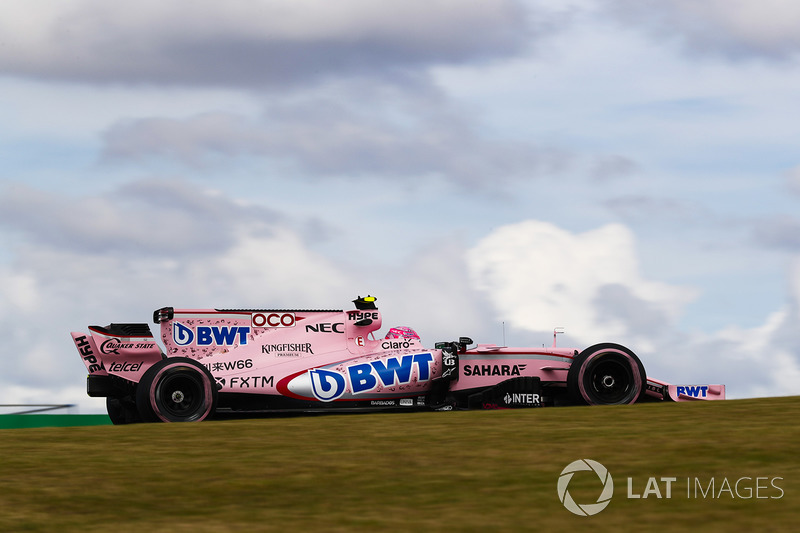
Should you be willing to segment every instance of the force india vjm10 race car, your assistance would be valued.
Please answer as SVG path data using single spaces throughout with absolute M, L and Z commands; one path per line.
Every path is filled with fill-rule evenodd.
M 89 334 L 72 332 L 73 341 L 88 371 L 87 395 L 106 398 L 108 413 L 113 423 L 199 421 L 227 413 L 241 414 L 330 411 L 492 409 L 584 404 L 593 405 L 630 404 L 645 401 L 724 400 L 724 385 L 675 386 L 647 377 L 641 361 L 629 348 L 613 343 L 598 344 L 582 350 L 556 347 L 555 337 L 550 348 L 511 348 L 482 343 L 470 349 L 473 341 L 466 337 L 425 348 L 416 333 L 408 327 L 391 328 L 383 339 L 375 336 L 383 322 L 374 297 L 357 298 L 352 310 L 194 310 L 165 307 L 154 312 L 154 322 L 160 325 L 162 352 L 147 323 L 113 323 L 105 327 L 91 326 Z

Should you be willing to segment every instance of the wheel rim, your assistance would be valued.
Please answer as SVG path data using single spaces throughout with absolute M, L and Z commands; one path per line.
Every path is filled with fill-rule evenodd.
M 587 388 L 591 393 L 597 403 L 608 404 L 624 403 L 629 400 L 633 390 L 634 375 L 630 365 L 625 359 L 616 357 L 612 354 L 603 354 L 598 356 L 587 372 Z
M 194 373 L 182 371 L 176 371 L 163 377 L 158 384 L 155 396 L 159 409 L 167 418 L 189 420 L 198 416 L 204 404 L 203 383 Z

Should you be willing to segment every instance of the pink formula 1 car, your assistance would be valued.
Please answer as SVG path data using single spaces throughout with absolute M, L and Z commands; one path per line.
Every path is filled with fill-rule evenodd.
M 87 384 L 88 396 L 106 397 L 109 416 L 115 424 L 143 421 L 200 421 L 216 415 L 270 413 L 290 411 L 354 411 L 432 409 L 438 410 L 519 408 L 577 404 L 602 405 L 627 404 L 643 401 L 724 400 L 725 388 L 721 385 L 674 386 L 647 377 L 640 359 L 630 350 L 617 344 L 599 344 L 580 351 L 553 345 L 549 348 L 512 348 L 481 344 L 471 349 L 472 340 L 464 336 L 455 342 L 437 343 L 433 349 L 424 348 L 416 332 L 406 327 L 391 328 L 384 338 L 375 337 L 383 322 L 374 297 L 357 298 L 351 310 L 195 310 L 163 308 L 154 312 L 154 321 L 161 326 L 162 351 L 146 323 L 113 323 L 106 327 L 91 326 L 89 334 L 73 332 L 71 336 L 89 373 Z

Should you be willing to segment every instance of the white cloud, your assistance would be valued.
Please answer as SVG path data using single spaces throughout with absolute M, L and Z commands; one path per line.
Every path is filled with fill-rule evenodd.
M 38 283 L 36 277 L 29 272 L 16 272 L 9 268 L 3 268 L 0 272 L 0 292 L 3 296 L 3 304 L 0 308 L 0 316 L 7 315 L 5 318 L 10 319 L 17 310 L 28 312 L 37 309 L 42 303 Z
M 795 256 L 790 267 L 790 293 L 794 301 L 797 302 L 798 307 L 800 308 L 800 256 Z
M 790 191 L 800 196 L 800 165 L 799 165 L 789 170 L 786 174 L 786 180 Z
M 132 4 L 112 4 L 98 0 L 74 0 L 55 3 L 41 0 L 9 0 L 0 4 L 0 35 L 4 36 L 0 53 L 0 71 L 14 75 L 96 83 L 112 82 L 133 83 L 234 85 L 282 85 L 337 74 L 384 74 L 398 68 L 435 63 L 467 61 L 513 53 L 524 44 L 526 29 L 523 11 L 514 0 L 478 0 L 467 4 L 453 0 L 416 0 L 387 4 L 361 0 L 346 0 L 334 3 L 311 0 L 232 0 L 224 3 L 206 0 L 189 3 L 173 0 L 146 0 Z
M 704 54 L 709 53 L 718 54 L 732 58 L 752 57 L 785 58 L 795 55 L 800 49 L 800 4 L 792 0 L 600 0 L 600 4 L 609 8 L 614 15 L 630 24 L 642 27 L 665 39 L 679 38 L 691 52 Z
M 380 299 L 385 319 L 383 324 L 387 327 L 403 325 L 415 328 L 427 346 L 433 346 L 435 342 L 456 340 L 459 336 L 469 336 L 478 341 L 486 336 L 491 314 L 481 296 L 470 284 L 465 258 L 467 252 L 457 239 L 443 239 L 415 251 L 408 260 L 393 268 L 372 272 L 369 278 L 372 287 L 380 287 Z M 397 244 L 404 243 L 401 235 Z
M 583 344 L 578 349 L 597 342 L 618 342 L 634 349 L 641 357 L 650 376 L 675 383 L 722 383 L 727 385 L 729 397 L 740 397 L 797 394 L 800 390 L 800 336 L 795 332 L 800 304 L 800 259 L 789 274 L 794 293 L 784 309 L 770 314 L 761 325 L 753 328 L 730 326 L 714 332 L 681 331 L 675 320 L 695 293 L 690 289 L 644 279 L 637 266 L 637 247 L 630 230 L 620 225 L 608 225 L 595 230 L 574 234 L 548 223 L 531 220 L 498 228 L 479 242 L 468 254 L 468 264 L 475 286 L 486 293 L 498 317 L 503 317 L 519 329 L 543 332 L 554 326 L 566 326 L 568 335 Z
M 147 179 L 128 183 L 119 187 L 87 196 L 73 197 L 42 191 L 24 184 L 12 183 L 0 192 L 0 225 L 25 237 L 28 244 L 42 244 L 55 249 L 61 248 L 96 255 L 116 254 L 124 256 L 135 254 L 181 256 L 223 249 L 229 245 L 231 232 L 238 225 L 267 232 L 280 218 L 275 211 L 262 206 L 232 201 L 215 190 L 195 187 L 187 181 L 176 179 Z
M 85 397 L 85 369 L 69 338 L 69 331 L 85 331 L 88 325 L 115 322 L 149 322 L 154 309 L 167 305 L 188 308 L 343 308 L 358 294 L 375 293 L 387 319 L 386 325 L 409 325 L 427 336 L 426 341 L 451 340 L 482 325 L 467 283 L 462 255 L 457 246 L 441 244 L 432 249 L 418 250 L 404 242 L 409 254 L 403 267 L 380 267 L 377 262 L 347 264 L 315 251 L 302 235 L 302 221 L 200 187 L 180 187 L 180 183 L 145 180 L 127 184 L 104 195 L 71 198 L 53 193 L 45 195 L 30 218 L 43 217 L 47 223 L 37 224 L 15 212 L 26 240 L 13 250 L 14 261 L 0 270 L 0 334 L 5 340 L 5 356 L 0 359 L 0 399 L 6 403 L 76 403 L 84 410 L 103 411 L 103 402 Z M 67 224 L 70 217 L 113 196 L 121 199 L 101 217 L 92 218 L 96 224 Z M 186 236 L 193 244 L 176 246 L 173 254 L 168 243 L 184 236 L 168 226 L 169 215 L 183 220 L 180 229 L 195 229 Z M 138 211 L 168 224 L 136 229 Z M 6 204 L 18 202 L 20 190 L 5 195 Z M 109 249 L 102 244 L 113 241 L 114 232 L 120 232 L 119 242 Z M 57 238 L 48 235 L 60 224 L 70 226 L 58 231 Z M 28 201 L 37 196 L 34 189 L 24 191 Z M 98 240 L 98 232 L 109 235 Z
M 729 394 L 734 397 L 789 395 L 800 393 L 800 347 L 797 343 L 798 336 L 789 344 L 784 342 L 782 331 L 788 328 L 794 329 L 797 320 L 796 303 L 769 315 L 761 325 L 753 328 L 727 327 L 709 336 L 704 350 L 688 342 L 688 349 L 671 364 L 673 371 L 678 372 L 681 366 L 689 367 L 693 365 L 703 367 L 714 366 L 713 370 L 730 381 Z
M 201 284 L 218 285 L 220 290 L 236 296 L 241 303 L 230 302 L 235 305 L 251 305 L 257 307 L 266 305 L 305 306 L 317 307 L 328 302 L 337 302 L 341 297 L 342 287 L 347 287 L 351 281 L 337 266 L 323 257 L 311 251 L 298 235 L 288 228 L 277 228 L 269 235 L 261 235 L 257 232 L 249 232 L 242 227 L 232 249 L 218 259 L 212 259 L 209 263 L 192 269 L 196 278 Z
M 566 327 L 571 336 L 585 342 L 599 342 L 621 337 L 636 338 L 646 346 L 651 343 L 647 339 L 676 318 L 684 305 L 694 296 L 691 290 L 644 279 L 639 271 L 633 234 L 625 225 L 613 224 L 580 234 L 574 234 L 545 222 L 531 220 L 498 228 L 481 241 L 469 252 L 468 263 L 474 285 L 487 293 L 499 317 L 505 317 L 514 327 L 542 331 L 558 326 Z M 652 318 L 635 329 L 633 317 L 641 317 L 644 312 Z
M 113 163 L 129 163 L 152 159 L 176 160 L 195 168 L 203 169 L 230 163 L 236 156 L 258 156 L 312 176 L 332 176 L 428 179 L 432 176 L 444 176 L 449 182 L 482 189 L 494 187 L 510 178 L 540 176 L 570 163 L 570 155 L 528 143 L 504 140 L 500 141 L 482 136 L 475 125 L 441 103 L 393 102 L 364 98 L 349 105 L 333 99 L 323 99 L 288 105 L 271 105 L 260 121 L 229 113 L 208 113 L 183 119 L 151 118 L 118 122 L 104 133 L 103 161 Z M 619 169 L 605 168 L 603 174 L 619 173 Z
M 542 333 L 554 326 L 567 326 L 569 338 L 579 340 L 578 349 L 595 342 L 612 341 L 632 346 L 642 357 L 651 376 L 682 383 L 724 382 L 732 397 L 797 393 L 795 377 L 800 377 L 794 328 L 797 304 L 768 318 L 763 325 L 752 329 L 730 327 L 712 334 L 679 331 L 674 320 L 693 293 L 688 289 L 645 279 L 638 268 L 636 243 L 629 228 L 613 224 L 582 233 L 572 233 L 548 223 L 529 221 L 497 228 L 467 251 L 454 240 L 435 241 L 423 249 L 410 247 L 406 260 L 393 266 L 345 264 L 314 251 L 283 217 L 253 225 L 248 217 L 221 228 L 230 246 L 176 257 L 117 249 L 113 253 L 45 241 L 18 249 L 14 264 L 0 272 L 0 286 L 5 297 L 2 327 L 8 356 L 0 361 L 1 388 L 5 403 L 78 403 L 83 411 L 103 411 L 102 401 L 85 397 L 85 372 L 67 334 L 95 323 L 148 321 L 153 309 L 161 306 L 242 308 L 262 306 L 324 308 L 345 306 L 357 293 L 378 295 L 386 326 L 407 325 L 419 330 L 427 345 L 469 334 L 476 342 L 499 342 L 491 324 L 503 318 L 516 329 Z M 800 302 L 800 266 L 792 272 L 796 302 Z M 238 202 L 221 194 L 216 200 L 223 206 Z M 148 182 L 128 185 L 131 190 L 147 186 Z M 81 240 L 78 229 L 72 239 Z
M 310 249 L 292 225 L 296 222 L 274 212 L 224 196 L 216 191 L 148 180 L 133 182 L 106 195 L 71 198 L 53 193 L 37 195 L 33 189 L 5 193 L 6 213 L 24 197 L 23 209 L 5 217 L 6 225 L 26 236 L 13 251 L 14 261 L 0 270 L 0 332 L 5 340 L 4 357 L 0 359 L 0 389 L 16 391 L 3 395 L 5 403 L 74 403 L 97 406 L 97 401 L 86 403 L 84 388 L 79 397 L 67 397 L 84 383 L 86 372 L 69 338 L 69 331 L 84 331 L 88 325 L 115 322 L 149 322 L 153 310 L 162 306 L 212 308 L 334 306 L 342 299 L 341 292 L 352 285 L 338 267 Z M 152 218 L 153 223 L 139 227 L 142 214 Z M 84 220 L 70 221 L 83 215 Z
M 542 0 L 457 2 L 412 0 L 388 7 L 366 0 L 280 2 L 276 0 L 184 3 L 171 0 L 117 6 L 98 0 L 0 2 L 3 176 L 10 186 L 1 191 L 0 332 L 8 342 L 0 364 L 1 390 L 44 401 L 82 391 L 85 374 L 66 333 L 93 323 L 148 320 L 155 306 L 340 307 L 361 291 L 378 295 L 387 323 L 419 328 L 427 344 L 465 334 L 481 342 L 499 342 L 500 319 L 514 325 L 509 341 L 538 346 L 552 326 L 567 326 L 564 344 L 612 340 L 633 345 L 655 376 L 674 381 L 725 382 L 732 396 L 796 393 L 800 268 L 783 269 L 798 249 L 796 208 L 800 179 L 795 168 L 779 183 L 779 171 L 797 165 L 793 108 L 800 79 L 794 70 L 769 59 L 794 57 L 798 49 L 797 8 L 789 2 L 568 0 L 555 7 Z M 192 164 L 193 179 L 128 181 L 156 167 L 164 175 L 186 170 L 174 162 Z M 599 228 L 580 234 L 553 225 L 567 220 L 573 228 Z M 106 165 L 92 166 L 104 149 Z M 635 31 L 620 31 L 619 19 Z

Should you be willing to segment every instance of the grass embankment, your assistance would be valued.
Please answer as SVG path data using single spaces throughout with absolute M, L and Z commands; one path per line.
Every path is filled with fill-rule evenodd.
M 153 424 L 0 431 L 0 531 L 551 531 L 584 526 L 596 531 L 634 530 L 686 531 L 795 531 L 800 520 L 800 397 L 627 407 L 391 414 L 215 421 L 200 424 Z M 591 517 L 572 516 L 559 501 L 555 484 L 565 465 L 582 458 L 595 459 L 607 467 L 615 482 L 614 498 L 605 510 Z M 592 503 L 600 494 L 600 480 L 590 472 L 576 474 L 568 490 L 578 503 Z M 627 477 L 632 479 L 632 493 L 642 495 L 651 476 L 657 478 L 662 499 L 651 490 L 648 498 L 628 499 Z M 707 487 L 713 478 L 716 493 L 726 478 L 732 489 L 740 478 L 739 492 L 712 494 Z M 676 477 L 669 500 L 661 477 Z M 695 491 L 698 479 L 706 497 Z

